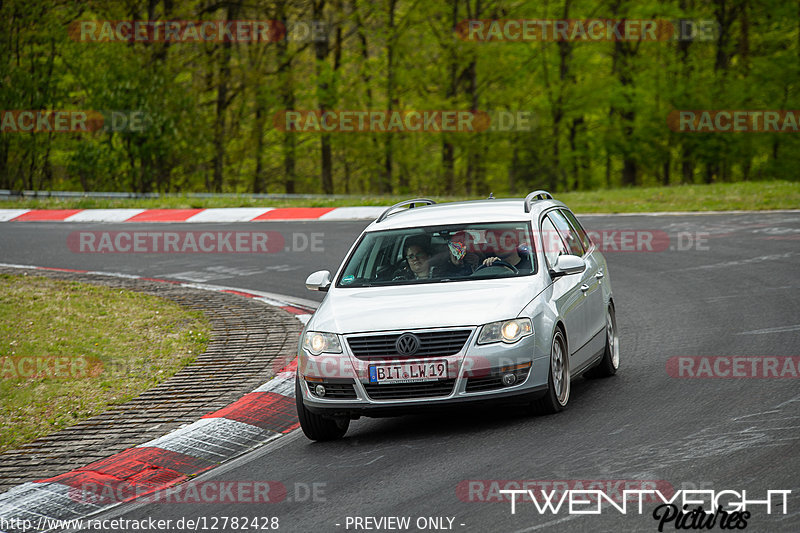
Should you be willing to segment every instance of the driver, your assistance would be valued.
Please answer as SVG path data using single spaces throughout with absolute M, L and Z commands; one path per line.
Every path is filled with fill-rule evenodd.
M 482 263 L 483 266 L 491 266 L 498 261 L 502 261 L 514 266 L 518 270 L 524 272 L 532 272 L 532 262 L 530 252 L 526 246 L 520 245 L 516 229 L 509 229 L 511 230 L 487 232 L 487 240 L 494 237 L 494 248 L 496 253 L 486 258 Z

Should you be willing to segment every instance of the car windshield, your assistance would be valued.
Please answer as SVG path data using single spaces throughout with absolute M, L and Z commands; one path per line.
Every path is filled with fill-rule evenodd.
M 469 224 L 413 228 L 371 232 L 365 234 L 349 258 L 337 282 L 337 287 L 353 287 L 380 286 L 421 283 L 438 283 L 531 275 L 536 272 L 536 262 L 529 223 L 524 222 Z

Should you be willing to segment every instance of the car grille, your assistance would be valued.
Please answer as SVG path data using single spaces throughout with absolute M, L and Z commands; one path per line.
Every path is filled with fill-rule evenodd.
M 339 383 L 329 382 L 307 382 L 312 395 L 317 396 L 314 390 L 314 387 L 319 384 L 323 385 L 325 388 L 325 399 L 356 399 L 357 397 L 353 383 Z
M 372 384 L 364 384 L 365 389 L 370 398 L 378 400 L 385 399 L 404 399 L 425 398 L 449 395 L 452 391 L 455 383 L 455 379 L 449 379 L 436 381 L 413 383 L 387 384 L 380 385 Z
M 493 374 L 488 376 L 469 378 L 466 385 L 465 392 L 472 393 L 504 388 L 505 386 L 502 382 L 502 374 Z M 529 372 L 530 367 L 514 370 L 513 372 L 517 377 L 515 384 L 520 384 L 524 382 Z
M 415 354 L 408 356 L 397 354 L 395 344 L 401 333 L 352 337 L 346 338 L 354 357 L 364 360 L 389 357 L 395 359 L 403 359 L 438 356 L 444 356 L 456 354 L 461 350 L 471 334 L 471 330 L 448 330 L 444 331 L 433 331 L 414 334 L 420 339 L 420 348 Z

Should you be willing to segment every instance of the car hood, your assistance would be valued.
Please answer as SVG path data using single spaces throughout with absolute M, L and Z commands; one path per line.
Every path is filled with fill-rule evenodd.
M 309 329 L 344 334 L 358 332 L 477 325 L 516 317 L 529 302 L 545 288 L 539 276 L 527 276 L 523 279 L 505 280 L 483 280 L 417 285 L 406 285 L 385 287 L 341 288 L 331 290 L 312 318 Z

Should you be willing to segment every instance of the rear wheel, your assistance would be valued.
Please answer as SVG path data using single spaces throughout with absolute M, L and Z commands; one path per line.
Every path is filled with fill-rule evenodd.
M 550 365 L 548 376 L 548 387 L 544 396 L 534 401 L 532 406 L 535 412 L 542 414 L 552 414 L 562 411 L 568 404 L 570 392 L 570 377 L 569 358 L 566 343 L 562 331 L 558 328 L 553 337 L 551 346 Z
M 606 344 L 604 354 L 599 364 L 592 368 L 584 374 L 585 377 L 590 378 L 608 377 L 614 375 L 617 371 L 620 362 L 619 345 L 619 339 L 617 331 L 615 315 L 613 307 L 609 306 L 606 317 Z
M 305 406 L 303 402 L 299 376 L 296 379 L 295 394 L 298 416 L 301 427 L 304 433 L 309 439 L 317 441 L 327 441 L 340 439 L 344 436 L 348 429 L 350 420 L 345 418 L 328 418 L 309 411 Z

